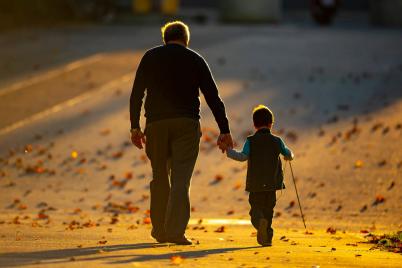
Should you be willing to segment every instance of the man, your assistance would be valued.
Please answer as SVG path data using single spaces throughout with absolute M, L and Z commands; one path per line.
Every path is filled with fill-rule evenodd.
M 224 105 L 219 96 L 217 88 L 207 63 L 200 55 L 188 48 L 190 36 L 188 26 L 179 21 L 166 23 L 161 29 L 164 45 L 153 48 L 147 51 L 138 66 L 130 100 L 131 139 L 133 144 L 141 150 L 145 144 L 147 155 L 151 162 L 153 177 L 150 185 L 151 195 L 150 207 L 152 226 L 152 236 L 159 242 L 167 242 L 185 245 L 191 245 L 191 241 L 184 236 L 190 215 L 189 189 L 192 174 L 199 150 L 199 143 L 201 135 L 199 119 L 200 106 L 199 91 L 200 89 L 219 126 L 220 132 L 217 143 L 222 152 L 233 146 Z M 139 121 L 142 102 L 146 90 L 145 111 L 146 122 L 145 135 L 140 128 Z

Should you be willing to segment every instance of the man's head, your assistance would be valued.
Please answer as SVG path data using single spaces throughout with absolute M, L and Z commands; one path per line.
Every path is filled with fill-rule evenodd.
M 271 128 L 274 121 L 274 116 L 270 109 L 267 107 L 263 105 L 257 105 L 253 110 L 253 122 L 256 129 L 262 128 L 264 127 Z
M 169 22 L 164 25 L 161 29 L 163 42 L 166 44 L 173 41 L 174 42 L 178 42 L 182 43 L 186 46 L 188 46 L 190 38 L 190 35 L 189 28 L 187 25 L 180 21 L 172 21 L 174 22 Z

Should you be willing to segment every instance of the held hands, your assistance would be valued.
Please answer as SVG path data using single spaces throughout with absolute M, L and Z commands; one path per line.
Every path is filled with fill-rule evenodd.
M 131 130 L 131 140 L 134 146 L 135 145 L 137 148 L 142 149 L 143 147 L 143 143 L 145 146 L 146 141 L 145 136 L 141 130 L 141 129 L 138 128 L 136 129 Z
M 229 149 L 232 149 L 233 147 L 233 141 L 230 133 L 226 133 L 228 134 L 220 134 L 217 141 L 217 144 L 219 148 L 222 152 L 223 153 Z

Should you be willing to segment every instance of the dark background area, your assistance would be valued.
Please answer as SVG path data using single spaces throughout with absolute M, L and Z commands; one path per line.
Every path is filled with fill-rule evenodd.
M 368 10 L 369 6 L 369 0 L 344 0 L 341 7 L 349 10 Z M 182 6 L 187 7 L 217 7 L 220 1 L 212 0 L 182 0 Z M 283 5 L 285 9 L 304 9 L 308 8 L 309 4 L 309 0 L 283 0 Z M 130 3 L 130 0 L 120 0 L 119 2 L 122 4 Z
M 19 0 L 13 0 L 11 1 L 0 1 L 0 30 L 12 29 L 21 27 L 44 26 L 52 26 L 67 23 L 81 22 L 84 20 L 91 21 L 103 16 L 86 16 L 87 11 L 96 7 L 98 13 L 106 12 L 101 8 L 107 3 L 111 3 L 115 12 L 127 14 L 133 17 L 132 12 L 132 0 L 87 0 L 83 1 L 77 0 Z M 184 9 L 199 8 L 206 8 L 217 9 L 220 1 L 216 0 L 180 0 L 180 8 Z M 349 1 L 343 0 L 341 6 L 341 10 L 360 11 L 369 12 L 370 0 L 357 0 Z M 283 0 L 284 12 L 296 10 L 308 10 L 310 0 Z M 153 0 L 154 5 L 158 7 L 159 0 Z M 95 5 L 92 3 L 100 3 Z

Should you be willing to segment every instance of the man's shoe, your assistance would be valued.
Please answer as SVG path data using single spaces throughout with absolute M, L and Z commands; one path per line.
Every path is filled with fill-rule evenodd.
M 270 246 L 272 245 L 272 241 L 269 240 L 267 229 L 268 227 L 268 221 L 265 219 L 261 219 L 259 223 L 259 227 L 257 233 L 257 241 L 260 245 L 265 246 Z
M 151 231 L 151 235 L 157 242 L 162 243 L 166 243 L 167 241 L 166 236 L 164 235 L 158 234 L 157 232 L 153 231 Z
M 167 242 L 172 243 L 179 245 L 192 245 L 192 242 L 189 240 L 184 236 L 180 237 L 173 237 L 167 238 Z

